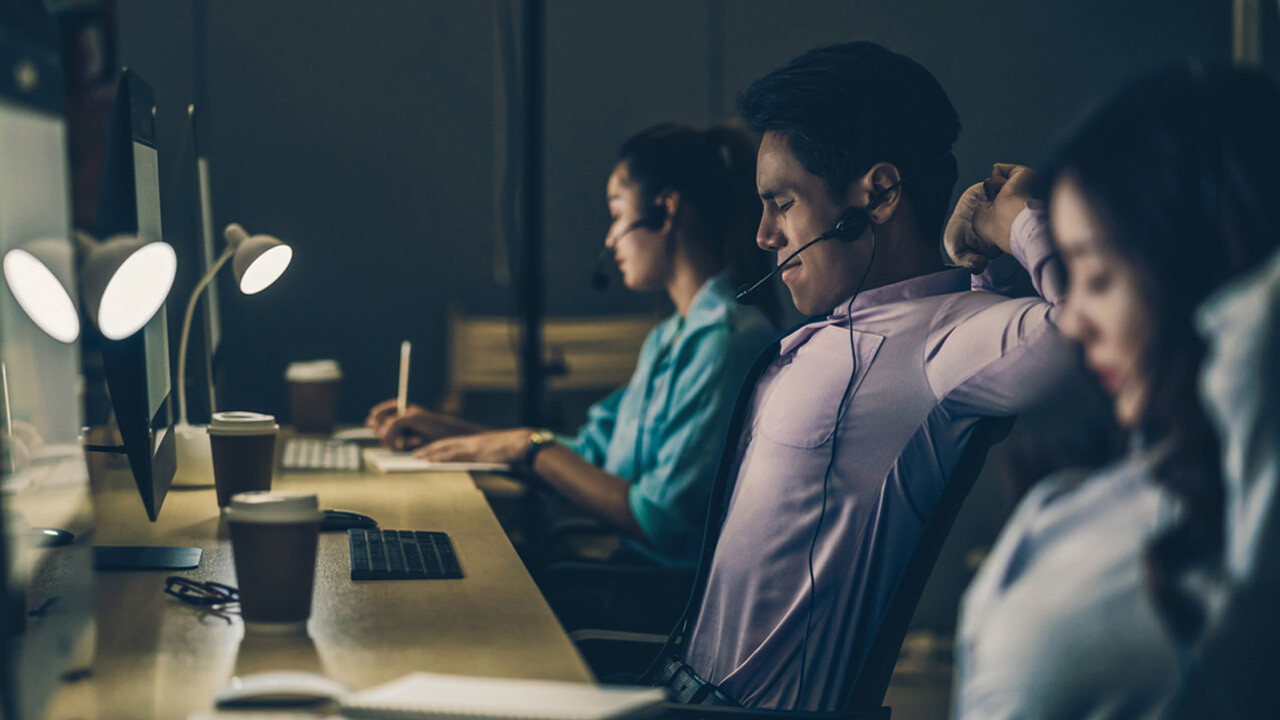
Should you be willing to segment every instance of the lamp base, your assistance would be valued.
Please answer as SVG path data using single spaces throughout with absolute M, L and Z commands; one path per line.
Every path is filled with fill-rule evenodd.
M 207 425 L 192 425 L 185 423 L 179 423 L 174 426 L 176 452 L 182 472 L 175 474 L 172 487 L 206 488 L 214 485 L 214 480 L 211 449 Z

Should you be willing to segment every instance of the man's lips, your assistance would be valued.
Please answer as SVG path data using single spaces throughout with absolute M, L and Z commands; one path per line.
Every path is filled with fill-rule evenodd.
M 795 274 L 802 263 L 799 259 L 793 259 L 791 261 L 779 266 L 780 275 L 785 282 L 788 276 Z

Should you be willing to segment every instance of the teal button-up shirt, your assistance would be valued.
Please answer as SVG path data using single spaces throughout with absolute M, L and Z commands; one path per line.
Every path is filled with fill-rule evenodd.
M 649 543 L 626 541 L 630 547 L 665 567 L 694 566 L 697 561 L 710 488 L 740 384 L 755 357 L 775 337 L 775 331 L 760 310 L 735 303 L 734 292 L 724 276 L 716 276 L 700 289 L 684 318 L 676 312 L 653 329 L 644 341 L 635 371 L 628 384 L 591 407 L 587 421 L 575 437 L 561 438 L 561 442 L 594 464 L 631 482 L 629 505 Z

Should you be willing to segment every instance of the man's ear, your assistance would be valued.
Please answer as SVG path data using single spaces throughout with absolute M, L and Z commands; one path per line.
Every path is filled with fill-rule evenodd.
M 850 184 L 849 190 L 846 194 L 846 202 L 851 206 L 867 208 L 869 217 L 874 224 L 884 224 L 891 219 L 899 206 L 902 195 L 900 183 L 901 175 L 897 167 L 891 163 L 881 162 L 875 164 L 862 176 Z

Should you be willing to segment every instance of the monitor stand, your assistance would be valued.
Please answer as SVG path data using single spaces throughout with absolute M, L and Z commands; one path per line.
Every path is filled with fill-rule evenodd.
M 75 536 L 71 532 L 59 528 L 41 527 L 34 527 L 29 529 L 30 535 L 29 544 L 36 547 L 44 548 L 65 546 L 74 543 Z
M 196 568 L 201 560 L 202 549 L 194 547 L 127 546 L 93 546 L 93 566 L 96 571 L 135 570 L 179 570 Z
M 173 570 L 192 569 L 198 566 L 202 556 L 202 550 L 196 547 L 136 546 L 93 546 L 93 566 L 95 570 Z M 49 548 L 71 545 L 76 537 L 68 531 L 57 528 L 36 527 L 30 529 L 30 544 L 36 547 Z

